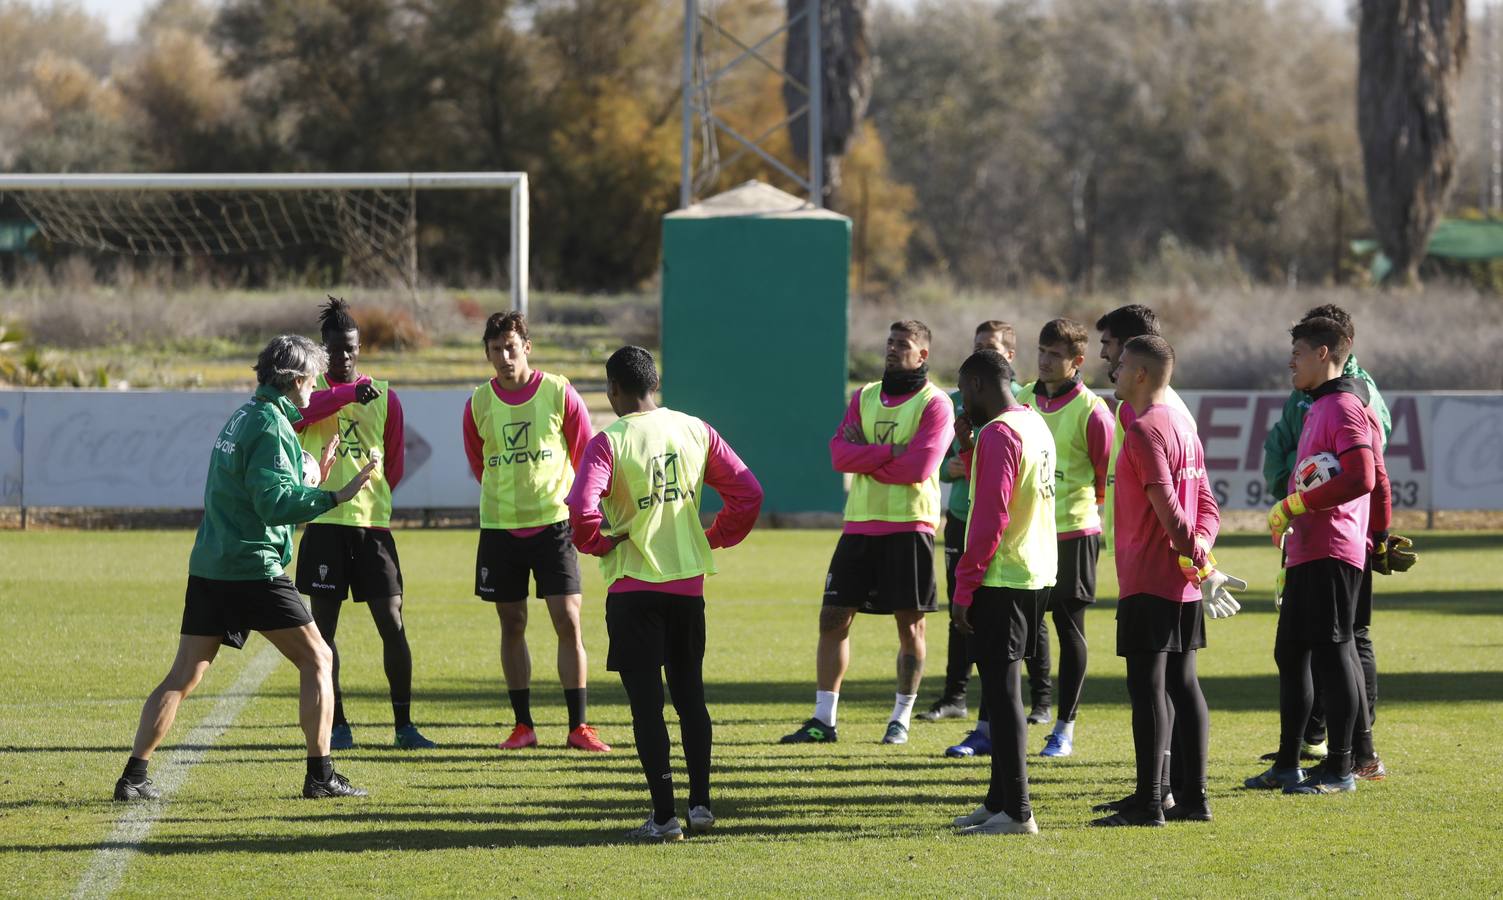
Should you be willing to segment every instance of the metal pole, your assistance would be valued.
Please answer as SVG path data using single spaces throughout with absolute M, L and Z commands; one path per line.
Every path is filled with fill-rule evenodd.
M 1483 47 L 1482 80 L 1479 114 L 1479 125 L 1484 134 L 1487 130 L 1492 88 L 1489 54 L 1487 48 L 1491 19 L 1491 6 L 1489 2 L 1483 9 L 1482 34 Z M 1477 203 L 1478 209 L 1485 214 L 1488 212 L 1488 201 L 1490 197 L 1490 170 L 1489 161 L 1485 158 L 1480 158 L 1479 181 Z
M 807 0 L 807 9 L 809 44 L 809 74 L 808 151 L 810 167 L 811 201 L 816 208 L 824 208 L 824 187 L 822 127 L 823 104 L 822 98 L 821 0 Z
M 1489 101 L 1489 205 L 1487 211 L 1491 214 L 1496 213 L 1503 205 L 1503 97 L 1498 88 L 1500 66 L 1497 27 L 1497 6 L 1494 1 L 1487 6 L 1485 25 L 1488 64 L 1486 68 L 1487 94 Z
M 530 239 L 528 179 L 523 176 L 511 190 L 511 283 L 510 290 L 513 309 L 527 316 L 529 303 L 529 265 Z
M 692 157 L 693 147 L 692 134 L 694 117 L 693 94 L 694 51 L 698 24 L 698 0 L 684 0 L 684 35 L 681 96 L 682 109 L 680 209 L 687 208 L 692 204 Z

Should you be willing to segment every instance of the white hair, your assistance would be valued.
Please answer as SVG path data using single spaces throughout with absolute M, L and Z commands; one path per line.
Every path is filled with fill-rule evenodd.
M 254 367 L 259 384 L 268 385 L 283 393 L 289 392 L 298 379 L 318 374 L 324 371 L 328 363 L 327 351 L 323 347 L 300 335 L 282 335 L 272 339 L 261 352 Z

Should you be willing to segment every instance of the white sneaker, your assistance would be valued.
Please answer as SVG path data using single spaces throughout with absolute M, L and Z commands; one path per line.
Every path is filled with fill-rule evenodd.
M 707 806 L 700 805 L 689 808 L 688 817 L 689 825 L 692 831 L 701 832 L 709 831 L 716 824 L 716 818 Z
M 1037 834 L 1039 830 L 1034 816 L 1023 822 L 1015 821 L 1004 812 L 999 812 L 979 824 L 964 828 L 960 833 L 966 835 L 999 834 Z
M 627 839 L 642 841 L 679 841 L 684 839 L 683 831 L 677 817 L 671 818 L 668 822 L 661 825 L 656 823 L 650 814 L 644 824 L 626 833 Z
M 973 812 L 953 819 L 954 826 L 958 828 L 968 828 L 979 825 L 992 818 L 994 814 L 983 805 L 979 805 Z

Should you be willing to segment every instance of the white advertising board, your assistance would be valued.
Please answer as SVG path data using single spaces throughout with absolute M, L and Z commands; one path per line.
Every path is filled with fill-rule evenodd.
M 1218 503 L 1225 508 L 1267 508 L 1285 494 L 1268 492 L 1262 473 L 1265 437 L 1281 416 L 1287 392 L 1185 391 L 1180 394 L 1196 419 L 1200 437 L 1205 449 L 1207 468 Z M 1395 509 L 1427 509 L 1431 499 L 1433 428 L 1431 424 L 1431 404 L 1438 398 L 1434 394 L 1400 393 L 1384 396 L 1392 417 L 1392 430 L 1384 457 L 1392 486 Z M 1479 508 L 1440 506 L 1434 508 Z
M 0 491 L 0 501 L 8 506 L 125 508 L 200 508 L 211 445 L 233 410 L 247 399 L 239 392 L 126 392 L 51 390 L 0 393 Z M 464 507 L 478 504 L 478 486 L 467 469 L 460 424 L 467 391 L 416 391 L 401 393 L 406 424 L 406 475 L 394 494 L 395 506 L 413 508 Z M 12 431 L 25 439 L 12 444 Z
M 22 507 L 22 479 L 23 475 L 22 454 L 22 441 L 24 428 L 23 413 L 24 394 L 19 391 L 0 391 L 0 507 Z
M 231 411 L 246 398 L 243 393 L 207 392 L 45 390 L 0 392 L 0 506 L 199 508 L 210 446 Z M 1503 509 L 1503 394 L 1411 393 L 1385 394 L 1394 425 L 1385 456 L 1396 508 L 1404 509 Z M 1262 482 L 1263 441 L 1283 410 L 1286 392 L 1186 391 L 1181 395 L 1196 418 L 1217 500 L 1226 508 L 1264 508 L 1276 500 Z M 399 391 L 406 422 L 406 473 L 394 496 L 395 506 L 412 509 L 473 507 L 478 503 L 479 488 L 469 471 L 462 442 L 461 419 L 469 391 L 463 390 Z

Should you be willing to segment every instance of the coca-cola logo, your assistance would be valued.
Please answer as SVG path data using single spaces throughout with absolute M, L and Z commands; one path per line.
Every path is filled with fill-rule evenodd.
M 45 504 L 53 490 L 61 503 L 77 503 L 95 496 L 90 505 L 153 505 L 194 507 L 200 503 L 212 445 L 239 398 L 181 403 L 177 409 L 166 408 L 154 397 L 65 399 L 30 397 L 33 438 L 28 444 L 26 481 L 29 495 L 33 489 L 42 495 L 28 501 Z M 66 406 L 51 411 L 41 408 L 50 399 Z

